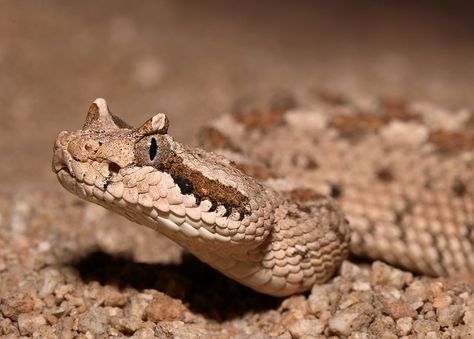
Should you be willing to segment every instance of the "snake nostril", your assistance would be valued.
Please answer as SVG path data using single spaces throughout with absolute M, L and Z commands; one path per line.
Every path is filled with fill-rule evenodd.
M 89 140 L 84 143 L 84 149 L 90 154 L 96 152 L 100 145 L 95 141 L 93 140 Z
M 108 168 L 110 173 L 118 174 L 117 173 L 119 172 L 120 168 L 120 167 L 117 163 L 113 162 L 110 162 Z

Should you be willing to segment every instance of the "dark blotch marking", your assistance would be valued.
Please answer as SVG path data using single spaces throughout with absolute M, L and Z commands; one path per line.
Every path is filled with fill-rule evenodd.
M 232 211 L 232 207 L 229 204 L 225 203 L 223 205 L 226 210 L 223 216 L 225 217 L 229 217 Z
M 379 115 L 372 113 L 362 112 L 355 115 L 351 115 L 337 114 L 330 120 L 329 125 L 332 128 L 336 129 L 339 133 L 341 137 L 356 140 L 362 136 L 368 133 L 377 131 L 386 124 L 386 121 Z
M 151 161 L 153 161 L 157 154 L 158 148 L 157 143 L 155 138 L 151 138 L 151 141 L 149 151 L 149 156 Z
M 391 170 L 387 168 L 379 168 L 376 173 L 376 177 L 381 181 L 387 183 L 391 182 L 395 179 L 393 174 Z
M 432 188 L 432 182 L 428 177 L 428 180 L 427 178 L 423 184 L 423 187 L 428 190 L 431 190 Z
M 313 200 L 319 200 L 327 198 L 323 195 L 313 190 L 309 189 L 296 189 L 294 190 L 288 192 L 288 193 L 291 198 L 296 200 L 300 202 L 307 202 Z
M 418 121 L 422 118 L 416 113 L 410 111 L 404 102 L 381 100 L 377 108 L 369 110 L 360 110 L 354 114 L 336 113 L 329 122 L 329 126 L 336 129 L 342 137 L 352 139 L 356 141 L 361 137 L 369 133 L 375 132 L 379 130 L 390 122 L 395 120 L 404 121 Z
M 273 126 L 283 125 L 286 123 L 284 117 L 285 113 L 289 110 L 297 107 L 297 102 L 292 94 L 285 91 L 278 91 L 280 90 L 269 93 L 263 93 L 259 95 L 253 95 L 241 98 L 234 105 L 231 111 L 235 121 L 242 124 L 249 129 L 256 129 L 265 130 Z
M 105 191 L 110 183 L 111 182 L 111 178 L 113 174 L 117 174 L 119 172 L 120 168 L 120 166 L 114 162 L 110 162 L 108 166 L 109 174 L 105 179 L 103 186 L 103 190 Z
M 335 106 L 341 105 L 345 105 L 349 103 L 349 101 L 343 96 L 338 93 L 332 92 L 327 91 L 315 90 L 314 95 L 320 100 L 331 105 L 337 105 Z
M 261 111 L 255 110 L 248 114 L 242 115 L 235 115 L 234 118 L 236 121 L 242 124 L 249 129 L 255 129 L 259 128 L 262 129 L 271 126 L 276 125 L 280 125 L 284 123 L 284 113 L 280 111 Z
M 305 167 L 306 169 L 310 170 L 314 170 L 319 168 L 319 166 L 318 162 L 312 159 L 309 159 Z
M 395 211 L 395 222 L 396 224 L 400 224 L 403 220 L 404 218 L 404 214 L 401 212 L 397 211 L 396 213 Z
M 330 195 L 331 197 L 336 199 L 342 196 L 342 189 L 341 185 L 333 183 L 331 183 L 330 186 Z
M 201 198 L 200 197 L 195 195 L 194 198 L 195 196 L 195 202 L 196 206 L 199 206 L 201 202 Z
M 316 201 L 325 200 L 329 199 L 327 197 L 313 190 L 304 188 L 300 188 L 286 192 L 291 199 L 295 201 L 296 212 L 291 210 L 287 212 L 287 216 L 292 219 L 299 220 L 297 219 L 305 218 L 313 212 L 313 208 Z
M 103 190 L 105 191 L 110 183 L 110 179 L 111 179 L 109 175 L 105 180 L 103 186 Z
M 312 211 L 311 207 L 310 206 L 299 203 L 297 205 L 298 210 L 306 214 L 310 214 Z
M 189 180 L 185 178 L 178 176 L 173 176 L 173 179 L 178 186 L 180 187 L 181 193 L 185 195 L 187 194 L 191 194 L 193 191 L 193 183 Z
M 288 218 L 292 219 L 297 220 L 302 216 L 297 213 L 290 211 L 288 211 L 287 214 Z
M 465 132 L 454 132 L 443 130 L 438 130 L 433 132 L 429 136 L 429 142 L 433 143 L 436 147 L 439 152 L 446 153 L 454 153 L 462 151 L 471 151 L 474 146 L 474 136 Z
M 295 256 L 299 255 L 302 259 L 302 260 L 306 260 L 310 258 L 311 257 L 309 251 L 306 249 L 302 250 L 295 248 L 293 248 L 293 253 L 290 255 Z
M 461 197 L 465 195 L 467 191 L 466 184 L 459 179 L 456 179 L 453 184 L 452 187 L 452 189 L 455 195 L 459 197 Z
M 302 260 L 307 260 L 311 258 L 310 254 L 307 250 L 303 251 L 297 249 L 296 252 L 298 254 L 302 257 Z
M 208 212 L 212 212 L 216 210 L 218 206 L 217 202 L 215 200 L 211 200 L 211 206 L 208 211 Z
M 113 162 L 110 162 L 108 168 L 109 172 L 112 173 L 117 174 L 119 172 L 120 168 L 120 167 L 117 163 Z

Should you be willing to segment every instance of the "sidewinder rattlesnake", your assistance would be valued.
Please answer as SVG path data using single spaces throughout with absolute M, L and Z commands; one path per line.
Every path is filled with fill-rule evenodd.
M 417 272 L 430 275 L 467 275 L 474 270 L 474 182 L 473 178 L 474 114 L 465 110 L 454 112 L 419 103 L 399 104 L 375 100 L 352 102 L 336 97 L 322 96 L 297 106 L 292 98 L 277 100 L 263 109 L 239 109 L 223 116 L 206 127 L 201 134 L 203 146 L 212 152 L 179 144 L 168 133 L 168 118 L 163 114 L 157 114 L 138 128 L 133 128 L 111 113 L 104 99 L 97 99 L 89 110 L 82 130 L 60 133 L 54 145 L 53 169 L 62 185 L 73 194 L 121 214 L 133 221 L 153 228 L 177 242 L 197 257 L 231 278 L 260 292 L 277 296 L 283 296 L 307 290 L 315 283 L 327 281 L 337 270 L 348 254 L 377 259 Z

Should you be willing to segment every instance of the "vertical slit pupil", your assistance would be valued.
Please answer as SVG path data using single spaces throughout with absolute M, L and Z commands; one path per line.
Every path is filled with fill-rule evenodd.
M 158 148 L 156 139 L 154 138 L 152 138 L 151 141 L 149 151 L 150 160 L 154 160 L 155 156 L 156 158 Z

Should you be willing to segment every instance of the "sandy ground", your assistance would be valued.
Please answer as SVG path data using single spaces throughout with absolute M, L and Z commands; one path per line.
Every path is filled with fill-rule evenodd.
M 256 3 L 249 1 L 230 2 L 206 1 L 185 2 L 159 1 L 123 2 L 0 1 L 0 150 L 2 157 L 0 170 L 0 335 L 54 337 L 60 332 L 67 336 L 187 336 L 191 333 L 226 336 L 259 336 L 349 335 L 339 322 L 328 325 L 339 310 L 333 299 L 317 304 L 321 291 L 283 300 L 261 296 L 234 283 L 183 254 L 177 246 L 151 231 L 135 226 L 96 207 L 82 203 L 60 188 L 50 169 L 52 143 L 60 130 L 81 128 L 89 104 L 97 97 L 106 97 L 113 112 L 133 124 L 140 124 L 154 112 L 166 112 L 171 120 L 171 132 L 179 140 L 194 144 L 200 127 L 211 119 L 228 110 L 234 101 L 244 95 L 276 89 L 299 91 L 326 90 L 353 96 L 369 94 L 392 98 L 427 100 L 448 107 L 474 107 L 472 88 L 474 76 L 474 26 L 470 21 L 471 7 L 461 2 L 439 3 L 424 1 L 415 3 L 373 2 L 367 1 L 346 3 L 265 1 Z M 391 276 L 404 276 L 393 283 L 395 290 L 420 282 L 383 266 L 362 269 L 348 264 L 344 274 L 326 288 L 357 297 L 370 305 L 350 314 L 367 314 L 358 324 L 373 335 L 386 325 L 397 335 L 412 333 L 420 335 L 458 326 L 457 335 L 466 334 L 473 319 L 469 287 L 428 280 L 419 300 L 409 294 L 405 300 L 413 310 L 406 308 L 396 314 L 374 304 L 373 300 L 387 294 L 377 279 L 380 270 Z M 464 309 L 452 308 L 440 326 L 439 309 L 462 304 Z M 436 300 L 442 292 L 450 296 L 451 303 Z M 371 286 L 357 284 L 362 278 Z

